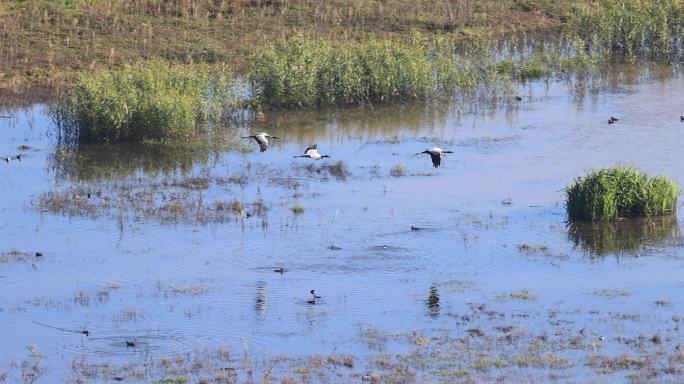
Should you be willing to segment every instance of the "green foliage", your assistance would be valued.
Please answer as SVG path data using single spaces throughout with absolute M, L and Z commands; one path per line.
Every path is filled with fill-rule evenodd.
M 621 53 L 633 58 L 642 55 L 649 54 L 653 56 L 667 56 L 677 50 L 681 51 L 683 42 L 681 38 L 684 21 L 684 3 L 680 0 L 607 0 L 599 7 L 591 5 L 580 5 L 576 7 L 575 16 L 571 21 L 570 28 L 584 38 L 592 45 L 596 45 L 606 51 Z
M 357 43 L 341 43 L 337 44 L 324 40 L 297 37 L 275 42 L 260 50 L 254 60 L 255 64 L 250 76 L 257 102 L 261 105 L 276 108 L 355 104 L 369 102 L 383 102 L 423 98 L 450 84 L 440 84 L 439 80 L 457 80 L 450 72 L 454 70 L 454 55 L 437 55 L 432 47 L 417 42 L 401 43 L 385 39 L 372 39 Z
M 491 69 L 496 73 L 500 75 L 512 76 L 515 70 L 517 65 L 515 61 L 511 59 L 506 59 L 496 63 L 492 65 Z
M 130 65 L 114 70 L 103 69 L 90 74 L 82 74 L 74 87 L 60 98 L 52 112 L 61 132 L 68 141 L 91 142 L 130 141 L 157 141 L 165 139 L 177 140 L 192 138 L 202 132 L 207 122 L 219 120 L 230 107 L 236 105 L 231 78 L 221 74 L 215 74 L 207 69 L 187 68 L 159 63 L 148 65 Z
M 675 212 L 677 200 L 680 194 L 680 190 L 677 184 L 663 176 L 651 176 L 630 167 L 612 167 L 614 168 L 601 169 L 590 172 L 586 176 L 575 179 L 566 189 L 566 206 L 568 214 L 570 220 L 606 221 L 632 217 L 646 217 Z

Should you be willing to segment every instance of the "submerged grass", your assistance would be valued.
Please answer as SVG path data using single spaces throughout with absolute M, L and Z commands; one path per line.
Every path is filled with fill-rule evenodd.
M 675 211 L 680 189 L 675 182 L 663 176 L 653 176 L 643 173 L 632 167 L 614 167 L 593 171 L 582 177 L 576 179 L 566 188 L 566 208 L 570 220 L 606 221 L 634 217 L 647 217 L 671 213 Z

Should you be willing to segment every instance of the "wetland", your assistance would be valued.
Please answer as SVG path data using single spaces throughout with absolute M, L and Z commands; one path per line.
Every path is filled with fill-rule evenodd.
M 559 2 L 536 0 L 418 2 L 396 1 L 183 1 L 134 0 L 57 2 L 36 0 L 0 2 L 0 323 L 0 383 L 281 383 L 680 382 L 683 376 L 684 254 L 678 198 L 683 180 L 684 78 L 682 71 L 684 5 L 679 1 L 612 0 Z M 568 199 L 596 202 L 594 191 L 614 188 L 592 213 L 569 214 Z M 603 209 L 616 199 L 626 203 L 613 211 Z M 278 137 L 258 144 L 259 131 Z M 666 192 L 640 196 L 656 184 Z
M 265 130 L 279 137 L 261 154 L 254 141 L 226 139 L 227 145 L 212 148 L 117 144 L 61 145 L 46 105 L 7 109 L 11 117 L 0 121 L 1 154 L 22 156 L 0 164 L 1 213 L 0 232 L 0 317 L 4 326 L 0 359 L 0 382 L 383 382 L 582 381 L 590 376 L 599 382 L 669 382 L 681 377 L 684 361 L 681 344 L 683 255 L 679 215 L 604 223 L 568 224 L 564 206 L 564 189 L 574 177 L 596 167 L 628 164 L 682 183 L 681 123 L 678 118 L 684 79 L 676 66 L 653 66 L 596 79 L 580 93 L 578 80 L 546 79 L 522 83 L 500 94 L 477 94 L 449 101 L 314 111 L 273 111 L 237 127 L 244 135 Z M 454 151 L 435 169 L 428 158 L 411 155 L 435 144 Z M 312 142 L 333 158 L 319 160 L 293 158 Z M 621 120 L 611 126 L 604 121 L 613 114 Z

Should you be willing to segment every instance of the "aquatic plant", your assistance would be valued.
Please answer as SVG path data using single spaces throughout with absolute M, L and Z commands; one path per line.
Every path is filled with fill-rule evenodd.
M 657 56 L 667 56 L 682 50 L 684 42 L 681 37 L 684 24 L 684 2 L 677 0 L 662 0 L 658 1 L 644 0 L 606 0 L 598 8 L 592 4 L 577 4 L 575 14 L 569 25 L 569 29 L 586 39 L 589 44 L 599 46 L 602 50 L 624 54 L 633 58 L 644 55 Z
M 232 94 L 232 78 L 221 74 L 215 74 L 207 68 L 187 68 L 160 63 L 145 65 L 128 65 L 116 70 L 104 69 L 80 75 L 76 85 L 62 96 L 52 110 L 52 115 L 65 141 L 94 142 L 129 141 L 152 141 L 165 139 L 186 140 L 195 137 L 204 130 L 207 122 L 220 120 L 224 113 L 237 103 Z
M 340 43 L 334 44 L 330 41 L 299 36 L 275 42 L 259 50 L 253 62 L 257 63 L 249 75 L 258 104 L 272 108 L 305 107 L 328 105 L 338 105 L 415 99 L 432 95 L 438 88 L 437 76 L 447 77 L 442 71 L 449 66 L 439 65 L 433 57 L 433 52 L 428 46 L 415 43 L 402 43 L 388 39 L 371 39 L 356 43 Z
M 595 170 L 582 177 L 574 179 L 566 189 L 566 209 L 570 220 L 606 221 L 632 217 L 646 217 L 675 212 L 677 200 L 680 194 L 680 189 L 675 182 L 663 176 L 652 176 L 641 172 L 634 168 L 622 166 Z
M 393 177 L 401 177 L 406 175 L 406 168 L 404 164 L 398 163 L 390 169 L 390 175 Z

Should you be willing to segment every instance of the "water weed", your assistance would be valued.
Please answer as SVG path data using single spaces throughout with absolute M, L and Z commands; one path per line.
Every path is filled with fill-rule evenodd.
M 399 43 L 394 41 L 373 39 L 357 43 L 334 44 L 330 41 L 300 37 L 275 42 L 259 51 L 254 61 L 258 63 L 250 74 L 255 97 L 259 105 L 277 108 L 354 104 L 369 102 L 383 102 L 414 99 L 432 94 L 437 86 L 434 61 L 430 59 L 430 52 L 416 45 Z
M 158 141 L 166 139 L 185 140 L 194 138 L 203 132 L 208 122 L 221 120 L 235 102 L 232 92 L 232 79 L 221 74 L 215 74 L 206 69 L 186 68 L 158 63 L 145 65 L 132 65 L 114 70 L 99 70 L 91 74 L 82 74 L 74 87 L 64 94 L 52 109 L 52 114 L 65 141 L 92 142 L 133 141 Z
M 660 215 L 674 212 L 680 192 L 679 186 L 674 182 L 663 176 L 652 176 L 641 172 L 631 167 L 615 167 L 592 171 L 585 176 L 574 179 L 566 190 L 566 209 L 570 220 L 606 221 L 632 217 L 644 217 Z

